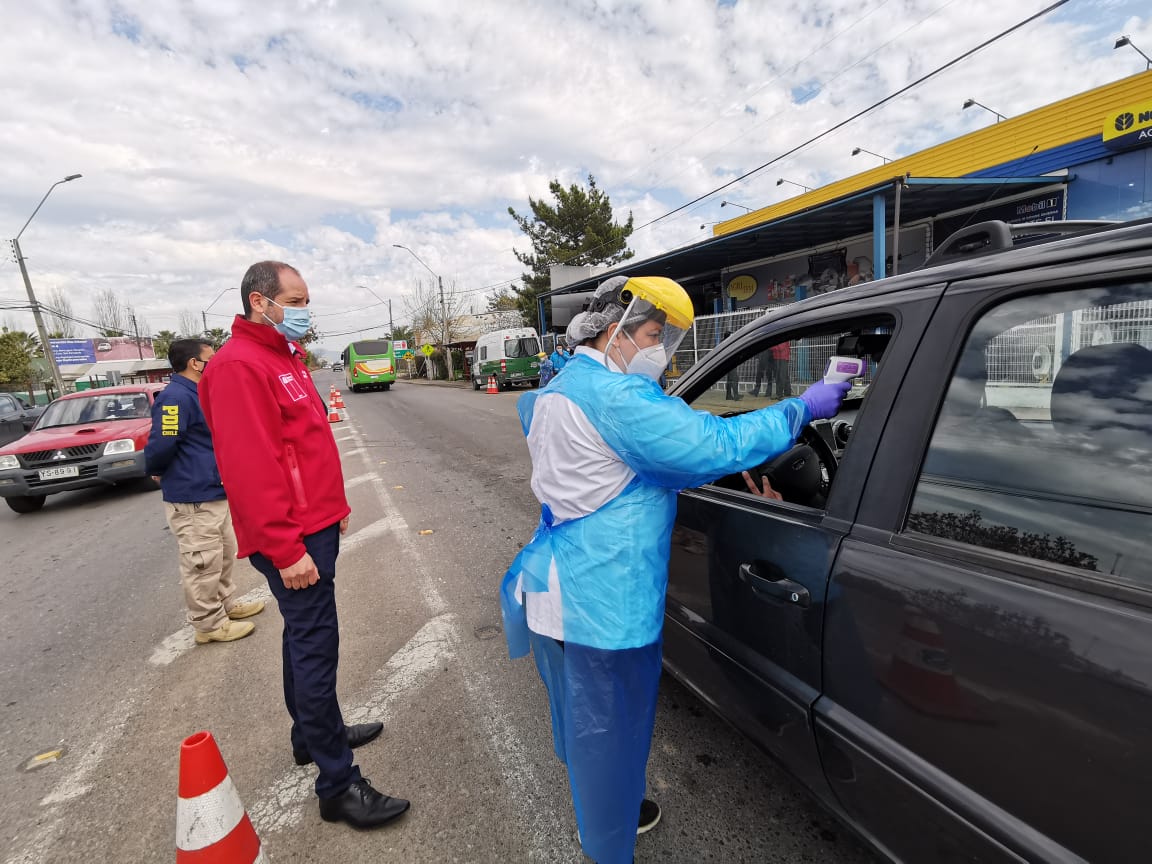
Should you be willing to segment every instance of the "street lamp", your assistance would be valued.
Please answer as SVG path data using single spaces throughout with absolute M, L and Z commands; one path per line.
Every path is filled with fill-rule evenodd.
M 1132 48 L 1146 60 L 1147 65 L 1146 69 L 1152 69 L 1152 59 L 1134 44 L 1126 34 L 1117 39 L 1114 46 L 1114 50 L 1127 46 Z
M 970 107 L 975 106 L 982 108 L 987 111 L 994 114 L 997 118 L 997 123 L 1008 118 L 996 111 L 971 98 L 965 100 L 962 106 L 962 110 L 966 110 Z
M 441 346 L 444 351 L 449 382 L 453 380 L 454 376 L 450 349 L 447 344 L 448 329 L 443 289 L 442 278 L 436 273 L 410 248 L 401 244 L 393 244 L 394 247 L 406 250 L 426 269 L 436 278 L 438 283 L 442 322 L 442 335 Z M 430 381 L 432 376 L 430 371 Z
M 722 208 L 726 206 L 734 206 L 739 207 L 743 209 L 748 212 L 752 212 L 752 208 L 746 206 L 738 203 L 729 201 L 727 200 L 723 200 L 720 205 Z
M 13 251 L 21 272 L 41 343 L 58 396 L 64 395 L 64 387 L 62 378 L 52 350 L 40 310 L 40 306 L 35 296 L 19 243 L 19 239 L 56 186 L 81 178 L 79 173 L 69 175 L 51 185 L 37 206 L 11 243 Z
M 776 186 L 779 186 L 785 183 L 796 186 L 803 189 L 807 192 L 808 191 L 812 191 L 811 187 L 808 187 L 790 180 L 782 178 L 777 180 Z
M 856 147 L 852 150 L 851 155 L 855 156 L 861 153 L 866 153 L 881 159 L 883 164 L 886 164 L 891 161 L 888 157 L 883 156 L 879 154 L 861 147 Z

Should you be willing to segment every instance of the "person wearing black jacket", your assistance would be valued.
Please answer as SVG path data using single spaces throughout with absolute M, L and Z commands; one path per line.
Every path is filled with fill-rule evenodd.
M 263 611 L 265 602 L 242 603 L 233 601 L 232 569 L 238 549 L 227 500 L 216 463 L 211 435 L 200 406 L 197 384 L 214 352 L 211 343 L 197 339 L 181 339 L 170 344 L 168 358 L 174 373 L 167 387 L 156 398 L 152 408 L 152 428 L 145 452 L 147 471 L 160 481 L 168 523 L 179 547 L 181 581 L 196 644 L 234 641 L 252 633 L 255 625 L 244 620 Z

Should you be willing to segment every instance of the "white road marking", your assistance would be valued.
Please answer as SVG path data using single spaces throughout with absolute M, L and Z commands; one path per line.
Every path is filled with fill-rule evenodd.
M 167 666 L 195 646 L 193 628 L 189 625 L 167 637 L 155 648 L 148 662 L 155 666 Z M 255 602 L 260 600 L 269 601 L 272 597 L 270 590 L 266 584 L 257 587 L 238 598 L 239 602 Z
M 556 843 L 557 819 L 538 803 L 553 793 L 537 774 L 519 739 L 508 733 L 515 725 L 484 670 L 476 669 L 467 652 L 458 652 L 457 667 L 461 669 L 470 704 L 485 706 L 478 714 L 489 751 L 499 767 L 503 787 L 511 800 L 513 811 L 522 814 L 521 824 L 530 837 L 528 860 L 534 864 L 576 864 L 584 859 L 576 845 L 561 850 Z M 429 610 L 436 616 L 447 610 L 447 605 L 423 564 L 425 554 L 417 545 L 413 534 L 400 516 L 384 479 L 379 477 L 371 482 L 383 512 L 395 513 L 398 527 L 393 536 L 407 557 L 406 572 L 411 574 Z M 361 433 L 354 422 L 348 425 L 358 442 L 362 443 Z M 364 460 L 367 468 L 372 471 L 371 457 L 366 454 Z M 457 631 L 452 640 L 458 644 L 460 637 Z
M 373 473 L 370 472 L 361 474 L 345 481 L 345 488 L 351 488 L 372 480 L 376 477 Z
M 408 697 L 422 684 L 425 677 L 440 668 L 445 661 L 454 657 L 459 636 L 452 615 L 445 614 L 429 621 L 375 673 L 363 697 L 355 705 L 343 707 L 345 721 L 350 724 L 373 720 L 387 723 L 397 700 Z M 296 767 L 278 779 L 247 811 L 261 837 L 288 828 L 298 823 L 304 814 L 301 805 L 313 796 L 314 767 Z
M 75 769 L 68 775 L 47 795 L 39 802 L 43 806 L 49 806 L 66 802 L 86 794 L 90 789 L 88 782 L 89 777 L 99 764 L 105 751 L 118 742 L 123 735 L 129 718 L 135 706 L 138 690 L 131 690 L 120 699 L 106 718 L 107 724 L 100 734 L 84 753 Z
M 402 518 L 397 515 L 385 517 L 367 525 L 349 534 L 340 540 L 340 552 L 344 553 L 353 550 L 369 541 L 376 539 L 390 532 L 407 529 L 407 525 Z

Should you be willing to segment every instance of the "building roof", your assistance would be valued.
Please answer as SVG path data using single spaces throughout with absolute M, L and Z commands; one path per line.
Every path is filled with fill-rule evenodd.
M 1103 139 L 1105 118 L 1126 106 L 1147 99 L 1152 87 L 1152 69 L 1036 109 L 863 172 L 718 224 L 713 230 L 717 237 L 813 207 L 880 184 L 895 176 L 943 177 L 1040 175 L 1096 158 L 1108 152 Z
M 928 219 L 943 212 L 982 205 L 995 197 L 1056 186 L 1065 183 L 1065 177 L 967 178 L 911 177 L 889 177 L 886 181 L 782 217 L 641 261 L 629 261 L 604 273 L 563 287 L 547 295 L 588 291 L 604 279 L 617 275 L 651 275 L 668 276 L 686 285 L 704 279 L 715 279 L 722 271 L 792 251 L 820 246 L 873 231 L 873 198 L 882 196 L 888 213 L 893 213 L 897 186 L 901 184 L 901 225 Z

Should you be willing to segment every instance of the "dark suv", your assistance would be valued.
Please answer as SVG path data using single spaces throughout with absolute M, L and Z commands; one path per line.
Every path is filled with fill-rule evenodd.
M 920 271 L 819 296 L 764 316 L 732 336 L 676 383 L 673 392 L 698 408 L 724 414 L 769 404 L 765 397 L 727 401 L 724 384 L 737 365 L 784 359 L 776 396 L 798 391 L 821 376 L 831 355 L 863 357 L 866 366 L 837 419 L 812 423 L 791 451 L 757 469 L 783 500 L 752 496 L 739 476 L 681 492 L 672 548 L 665 630 L 665 666 L 729 721 L 777 759 L 881 853 L 904 862 L 1135 861 L 1152 858 L 1146 831 L 1152 761 L 1152 229 L 1152 220 L 1040 238 L 1014 249 L 1011 229 L 994 222 L 956 236 Z

